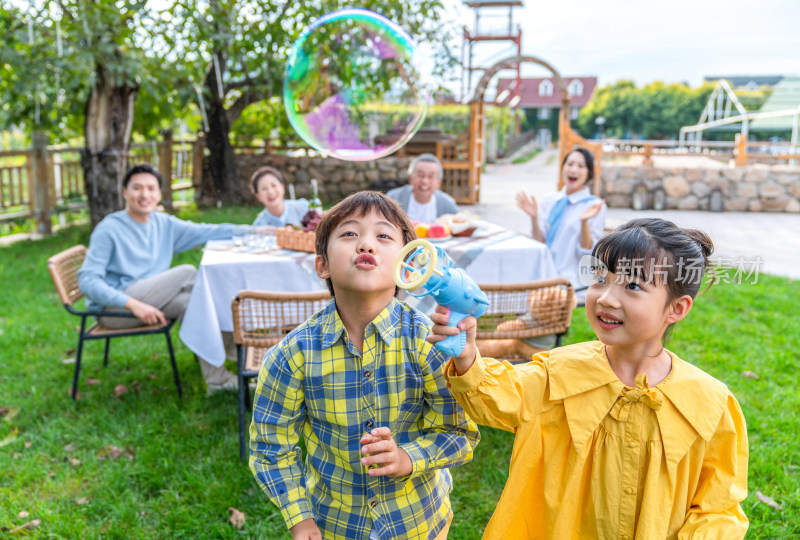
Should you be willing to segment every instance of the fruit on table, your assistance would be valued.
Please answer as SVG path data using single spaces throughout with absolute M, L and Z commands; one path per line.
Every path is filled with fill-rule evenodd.
M 433 223 L 428 229 L 428 237 L 439 238 L 446 237 L 450 235 L 450 231 L 448 226 L 440 223 Z
M 428 236 L 428 232 L 430 225 L 426 223 L 417 223 L 415 226 L 416 233 L 419 238 L 424 238 Z
M 303 217 L 301 221 L 301 225 L 304 231 L 308 231 L 312 232 L 316 230 L 317 225 L 320 223 L 322 217 L 317 211 L 313 210 L 309 210 Z

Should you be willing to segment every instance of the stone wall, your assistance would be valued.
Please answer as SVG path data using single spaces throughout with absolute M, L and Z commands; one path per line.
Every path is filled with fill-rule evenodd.
M 236 156 L 240 182 L 244 193 L 252 194 L 249 178 L 255 170 L 262 166 L 269 165 L 281 171 L 287 186 L 287 198 L 289 193 L 289 184 L 294 184 L 296 198 L 309 197 L 311 179 L 318 179 L 320 197 L 326 205 L 340 200 L 350 194 L 365 189 L 374 189 L 384 191 L 407 183 L 407 170 L 412 158 L 387 157 L 376 161 L 362 162 L 349 162 L 332 158 L 312 157 L 294 157 L 275 155 L 253 154 L 240 154 Z M 245 202 L 249 204 L 258 204 L 251 194 Z
M 638 195 L 645 193 L 649 194 L 647 208 L 653 208 L 654 194 L 663 189 L 665 209 L 700 210 L 716 209 L 717 204 L 724 211 L 775 212 L 800 213 L 800 167 L 756 165 L 732 168 L 665 168 L 649 165 L 618 165 L 602 164 L 602 194 L 609 207 L 631 208 Z

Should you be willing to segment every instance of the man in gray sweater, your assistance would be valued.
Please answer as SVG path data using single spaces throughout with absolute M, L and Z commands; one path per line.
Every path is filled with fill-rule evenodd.
M 393 189 L 388 192 L 387 196 L 397 201 L 406 212 L 412 221 L 431 223 L 444 214 L 454 214 L 458 212 L 458 208 L 454 199 L 449 195 L 439 190 L 443 174 L 442 166 L 438 159 L 433 154 L 427 153 L 417 156 L 411 163 L 408 174 L 409 181 L 408 185 Z

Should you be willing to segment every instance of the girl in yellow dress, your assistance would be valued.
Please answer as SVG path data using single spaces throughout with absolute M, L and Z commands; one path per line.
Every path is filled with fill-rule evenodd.
M 594 249 L 593 282 L 586 294 L 586 313 L 599 341 L 576 344 L 535 355 L 530 362 L 520 366 L 481 357 L 475 346 L 475 318 L 465 318 L 457 327 L 467 331 L 467 347 L 444 367 L 452 393 L 476 422 L 516 433 L 507 483 L 483 537 L 487 539 L 743 539 L 749 523 L 739 503 L 746 498 L 748 449 L 745 421 L 736 399 L 725 385 L 662 346 L 669 327 L 688 316 L 714 246 L 702 231 L 682 229 L 662 219 L 640 219 L 629 222 L 601 239 Z M 439 306 L 431 318 L 435 323 L 432 343 L 458 331 L 447 325 L 447 309 Z

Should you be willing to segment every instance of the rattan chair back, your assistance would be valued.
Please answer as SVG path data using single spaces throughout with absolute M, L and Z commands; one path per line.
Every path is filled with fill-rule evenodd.
M 77 272 L 81 268 L 87 252 L 87 248 L 82 245 L 76 245 L 61 252 L 53 256 L 48 259 L 48 269 L 55 286 L 60 299 L 63 304 L 71 307 L 84 296 L 78 286 L 78 279 Z
M 555 335 L 559 346 L 561 336 L 566 333 L 570 325 L 575 301 L 574 289 L 565 277 L 546 280 L 517 283 L 489 284 L 480 284 L 480 288 L 487 294 L 490 304 L 487 312 L 478 319 L 477 337 L 482 355 L 485 350 L 491 353 L 486 356 L 495 356 L 519 360 L 529 360 L 530 353 L 538 351 L 521 341 L 527 338 L 535 338 L 548 335 Z
M 279 292 L 242 290 L 232 302 L 233 332 L 234 342 L 247 348 L 248 363 L 254 361 L 258 364 L 254 366 L 246 366 L 247 371 L 257 370 L 264 352 L 277 343 L 290 331 L 307 320 L 312 315 L 323 308 L 331 298 L 329 291 L 297 292 Z

